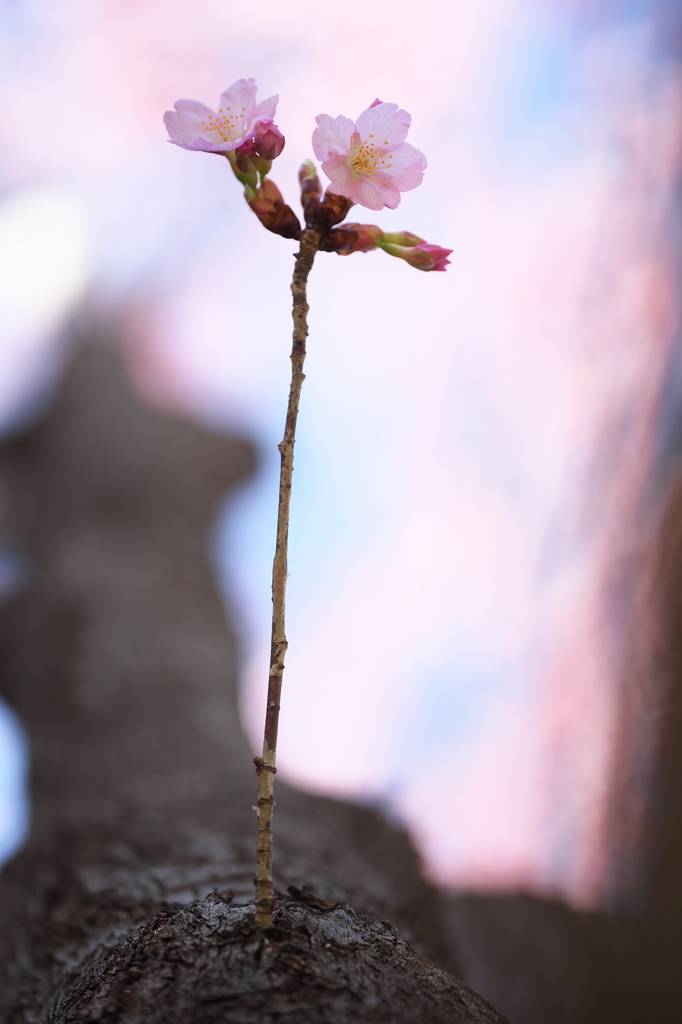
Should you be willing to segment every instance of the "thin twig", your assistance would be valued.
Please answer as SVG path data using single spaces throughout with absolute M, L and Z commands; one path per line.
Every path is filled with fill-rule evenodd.
M 273 564 L 272 591 L 273 608 L 271 650 L 266 714 L 262 757 L 254 759 L 258 781 L 258 825 L 256 899 L 256 925 L 263 928 L 271 927 L 274 907 L 274 895 L 272 875 L 272 816 L 274 803 L 273 786 L 276 769 L 276 751 L 282 681 L 287 643 L 285 632 L 285 592 L 286 588 L 289 515 L 296 427 L 301 389 L 305 376 L 303 372 L 308 331 L 307 282 L 320 239 L 320 233 L 309 228 L 303 231 L 292 280 L 293 312 L 292 374 L 283 441 L 278 445 L 281 459 L 276 544 Z

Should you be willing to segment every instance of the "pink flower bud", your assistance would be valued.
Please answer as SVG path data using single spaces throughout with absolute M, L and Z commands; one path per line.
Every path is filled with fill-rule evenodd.
M 406 258 L 409 263 L 416 268 L 427 271 L 444 271 L 451 261 L 448 258 L 453 251 L 434 244 L 430 244 L 423 242 L 407 251 L 412 254 Z
M 403 246 L 387 240 L 385 235 L 383 240 L 379 244 L 382 249 L 390 255 L 403 259 L 410 265 L 417 269 L 425 271 L 444 271 L 449 263 L 448 256 L 454 251 L 421 241 L 415 245 Z
M 256 153 L 264 159 L 268 161 L 272 161 L 280 155 L 285 145 L 285 139 L 273 120 L 256 124 L 253 141 Z

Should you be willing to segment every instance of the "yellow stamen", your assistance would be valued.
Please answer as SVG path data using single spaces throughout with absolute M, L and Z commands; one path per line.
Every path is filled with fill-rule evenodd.
M 233 142 L 241 138 L 243 134 L 243 126 L 239 125 L 239 118 L 244 119 L 244 112 L 237 115 L 230 114 L 231 107 L 227 107 L 228 114 L 224 112 L 224 108 L 219 108 L 218 115 L 208 114 L 208 122 L 201 120 L 202 126 L 207 133 L 215 132 L 218 136 L 221 142 Z M 245 106 L 241 111 L 246 111 Z
M 360 142 L 357 135 L 354 136 L 355 144 L 351 145 L 349 156 L 349 165 L 353 173 L 357 176 L 367 176 L 372 180 L 381 164 L 385 164 L 385 151 L 377 149 L 374 143 L 370 141 L 374 136 L 370 134 L 365 142 Z

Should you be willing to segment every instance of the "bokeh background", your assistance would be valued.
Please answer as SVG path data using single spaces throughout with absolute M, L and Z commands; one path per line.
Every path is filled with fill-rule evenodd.
M 261 473 L 217 519 L 210 543 L 228 604 L 242 627 L 243 723 L 258 749 L 266 682 L 278 456 L 289 376 L 290 282 L 295 244 L 265 232 L 250 212 L 224 160 L 167 145 L 161 114 L 182 96 L 212 104 L 237 78 L 255 76 L 261 98 L 279 92 L 278 123 L 288 142 L 271 175 L 295 208 L 297 165 L 310 155 L 315 114 L 357 116 L 375 97 L 399 103 L 414 116 L 409 138 L 429 159 L 424 183 L 391 212 L 352 211 L 351 218 L 411 231 L 455 251 L 446 274 L 422 274 L 383 254 L 319 255 L 310 283 L 311 332 L 296 457 L 288 598 L 288 657 L 278 762 L 285 777 L 315 791 L 376 802 L 409 826 L 432 878 L 450 887 L 555 894 L 580 907 L 600 906 L 618 896 L 621 858 L 637 849 L 649 790 L 661 691 L 637 676 L 648 627 L 639 581 L 679 435 L 679 190 L 682 142 L 679 4 L 662 0 L 423 0 L 418 4 L 349 0 L 340 8 L 308 0 L 263 0 L 258 6 L 210 0 L 0 0 L 0 418 L 4 431 L 17 430 L 44 403 L 60 371 L 75 317 L 83 312 L 117 324 L 139 387 L 154 401 L 256 439 L 262 454 Z M 2 855 L 14 850 L 26 827 L 25 753 L 18 725 L 7 710 L 1 720 Z M 31 570 L 7 542 L 0 563 L 0 594 L 8 598 Z

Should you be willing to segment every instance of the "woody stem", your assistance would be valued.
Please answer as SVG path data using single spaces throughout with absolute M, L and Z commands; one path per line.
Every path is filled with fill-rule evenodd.
M 269 679 L 262 756 L 254 759 L 258 782 L 258 832 L 256 888 L 256 925 L 262 928 L 271 927 L 274 908 L 274 895 L 272 875 L 272 818 L 274 803 L 273 790 L 282 681 L 287 643 L 285 631 L 285 597 L 287 573 L 289 516 L 296 427 L 302 383 L 305 378 L 303 371 L 308 331 L 307 283 L 320 239 L 320 233 L 307 227 L 302 233 L 291 286 L 293 301 L 293 336 L 291 356 L 292 373 L 283 440 L 278 446 L 281 459 L 276 540 L 272 579 L 272 597 L 273 607 Z

